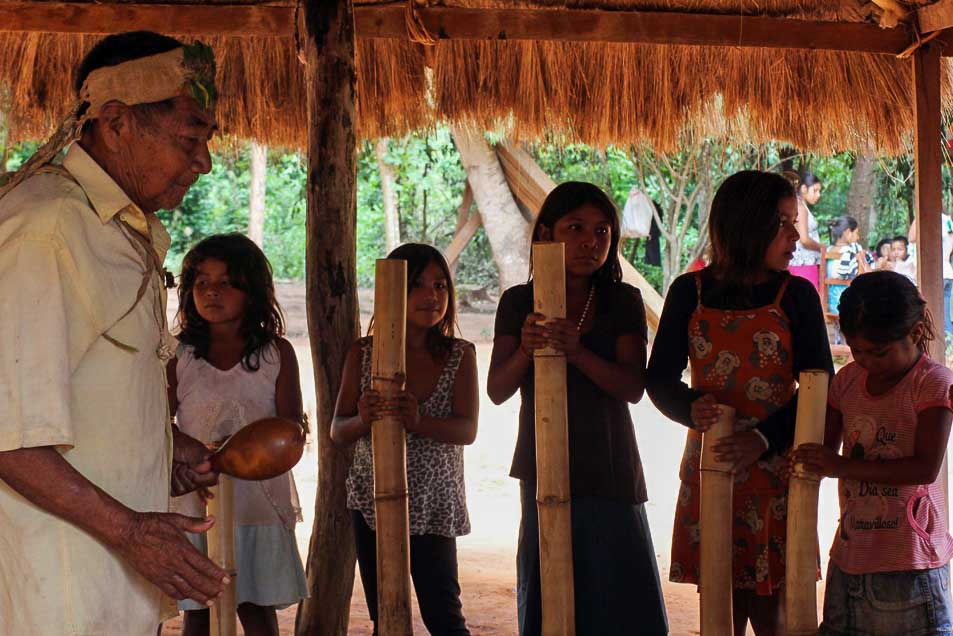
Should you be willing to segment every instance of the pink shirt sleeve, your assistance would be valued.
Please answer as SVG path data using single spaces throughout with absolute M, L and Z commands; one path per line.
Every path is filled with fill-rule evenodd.
M 850 375 L 853 371 L 854 364 L 853 363 L 844 367 L 836 373 L 830 385 L 828 393 L 828 405 L 835 410 L 841 411 L 841 400 L 843 396 L 844 388 L 850 381 Z
M 920 413 L 927 409 L 937 407 L 951 409 L 950 394 L 950 388 L 953 383 L 953 371 L 939 364 L 933 364 L 924 374 L 919 384 L 915 398 L 915 411 Z

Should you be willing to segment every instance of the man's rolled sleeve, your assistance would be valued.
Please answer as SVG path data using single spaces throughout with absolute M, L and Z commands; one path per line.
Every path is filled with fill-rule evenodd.
M 63 264 L 64 248 L 54 239 L 24 239 L 0 247 L 0 452 L 28 447 L 49 446 L 71 447 L 73 442 L 71 415 L 70 307 L 67 295 L 75 286 Z

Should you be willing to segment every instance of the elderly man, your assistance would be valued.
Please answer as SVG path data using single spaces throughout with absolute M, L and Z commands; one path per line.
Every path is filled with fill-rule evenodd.
M 214 522 L 167 514 L 172 471 L 176 494 L 215 482 L 202 445 L 175 430 L 169 419 L 164 370 L 172 345 L 165 320 L 165 293 L 162 262 L 170 241 L 154 212 L 177 206 L 196 179 L 211 169 L 207 143 L 213 131 L 214 65 L 210 50 L 199 44 L 188 46 L 158 34 L 139 32 L 107 37 L 86 56 L 77 74 L 79 101 L 72 117 L 4 191 L 0 191 L 0 529 L 0 635 L 154 635 L 169 597 L 208 601 L 218 596 L 229 577 L 190 545 L 182 531 L 203 532 Z M 78 136 L 60 165 L 46 160 Z

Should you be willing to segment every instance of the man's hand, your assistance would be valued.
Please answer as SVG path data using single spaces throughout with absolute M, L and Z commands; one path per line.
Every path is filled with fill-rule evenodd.
M 230 580 L 229 574 L 196 550 L 185 536 L 183 532 L 204 533 L 215 523 L 211 518 L 197 519 L 170 513 L 133 513 L 130 520 L 122 530 L 115 549 L 134 569 L 168 595 L 178 600 L 189 598 L 209 606 L 221 593 Z
M 173 462 L 171 480 L 172 496 L 180 496 L 198 490 L 203 498 L 211 498 L 207 488 L 217 483 L 218 479 L 217 473 L 213 472 L 209 459 L 211 453 L 206 446 L 196 439 L 177 430 L 173 433 Z

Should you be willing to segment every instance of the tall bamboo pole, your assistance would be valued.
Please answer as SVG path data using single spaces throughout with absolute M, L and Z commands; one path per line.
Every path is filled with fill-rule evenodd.
M 374 462 L 375 505 L 377 548 L 378 613 L 378 628 L 380 636 L 402 636 L 413 634 L 411 614 L 408 492 L 406 466 L 406 437 L 403 423 L 396 417 L 386 416 L 372 423 L 372 442 Z M 407 262 L 403 260 L 378 259 L 376 265 L 372 370 L 372 386 L 385 399 L 392 398 L 404 386 L 405 358 Z
M 237 610 L 235 564 L 234 513 L 234 483 L 232 478 L 225 475 L 220 475 L 218 485 L 210 490 L 214 496 L 207 504 L 208 514 L 214 517 L 215 523 L 207 532 L 209 558 L 220 567 L 228 572 L 231 580 L 219 598 L 214 601 L 210 613 L 210 636 L 237 636 Z
M 796 469 L 790 478 L 788 499 L 785 589 L 786 605 L 785 611 L 787 636 L 813 636 L 818 630 L 816 587 L 818 498 L 819 478 Z M 829 374 L 822 370 L 808 370 L 800 373 L 798 402 L 794 448 L 806 443 L 823 443 L 824 439 Z
M 548 636 L 571 636 L 575 634 L 575 625 L 570 496 L 566 366 L 566 355 L 551 348 L 544 348 L 534 353 L 538 520 L 539 534 L 542 618 L 542 633 Z M 533 247 L 533 270 L 534 310 L 549 319 L 566 317 L 566 290 L 564 256 L 564 243 L 535 243 Z
M 732 528 L 733 523 L 732 506 L 733 479 L 730 462 L 718 462 L 712 449 L 720 438 L 734 434 L 735 408 L 720 404 L 721 413 L 718 422 L 703 434 L 700 474 L 700 524 L 701 528 L 699 593 L 700 591 L 701 636 L 733 636 L 732 596 L 733 586 L 732 559 L 733 555 Z

